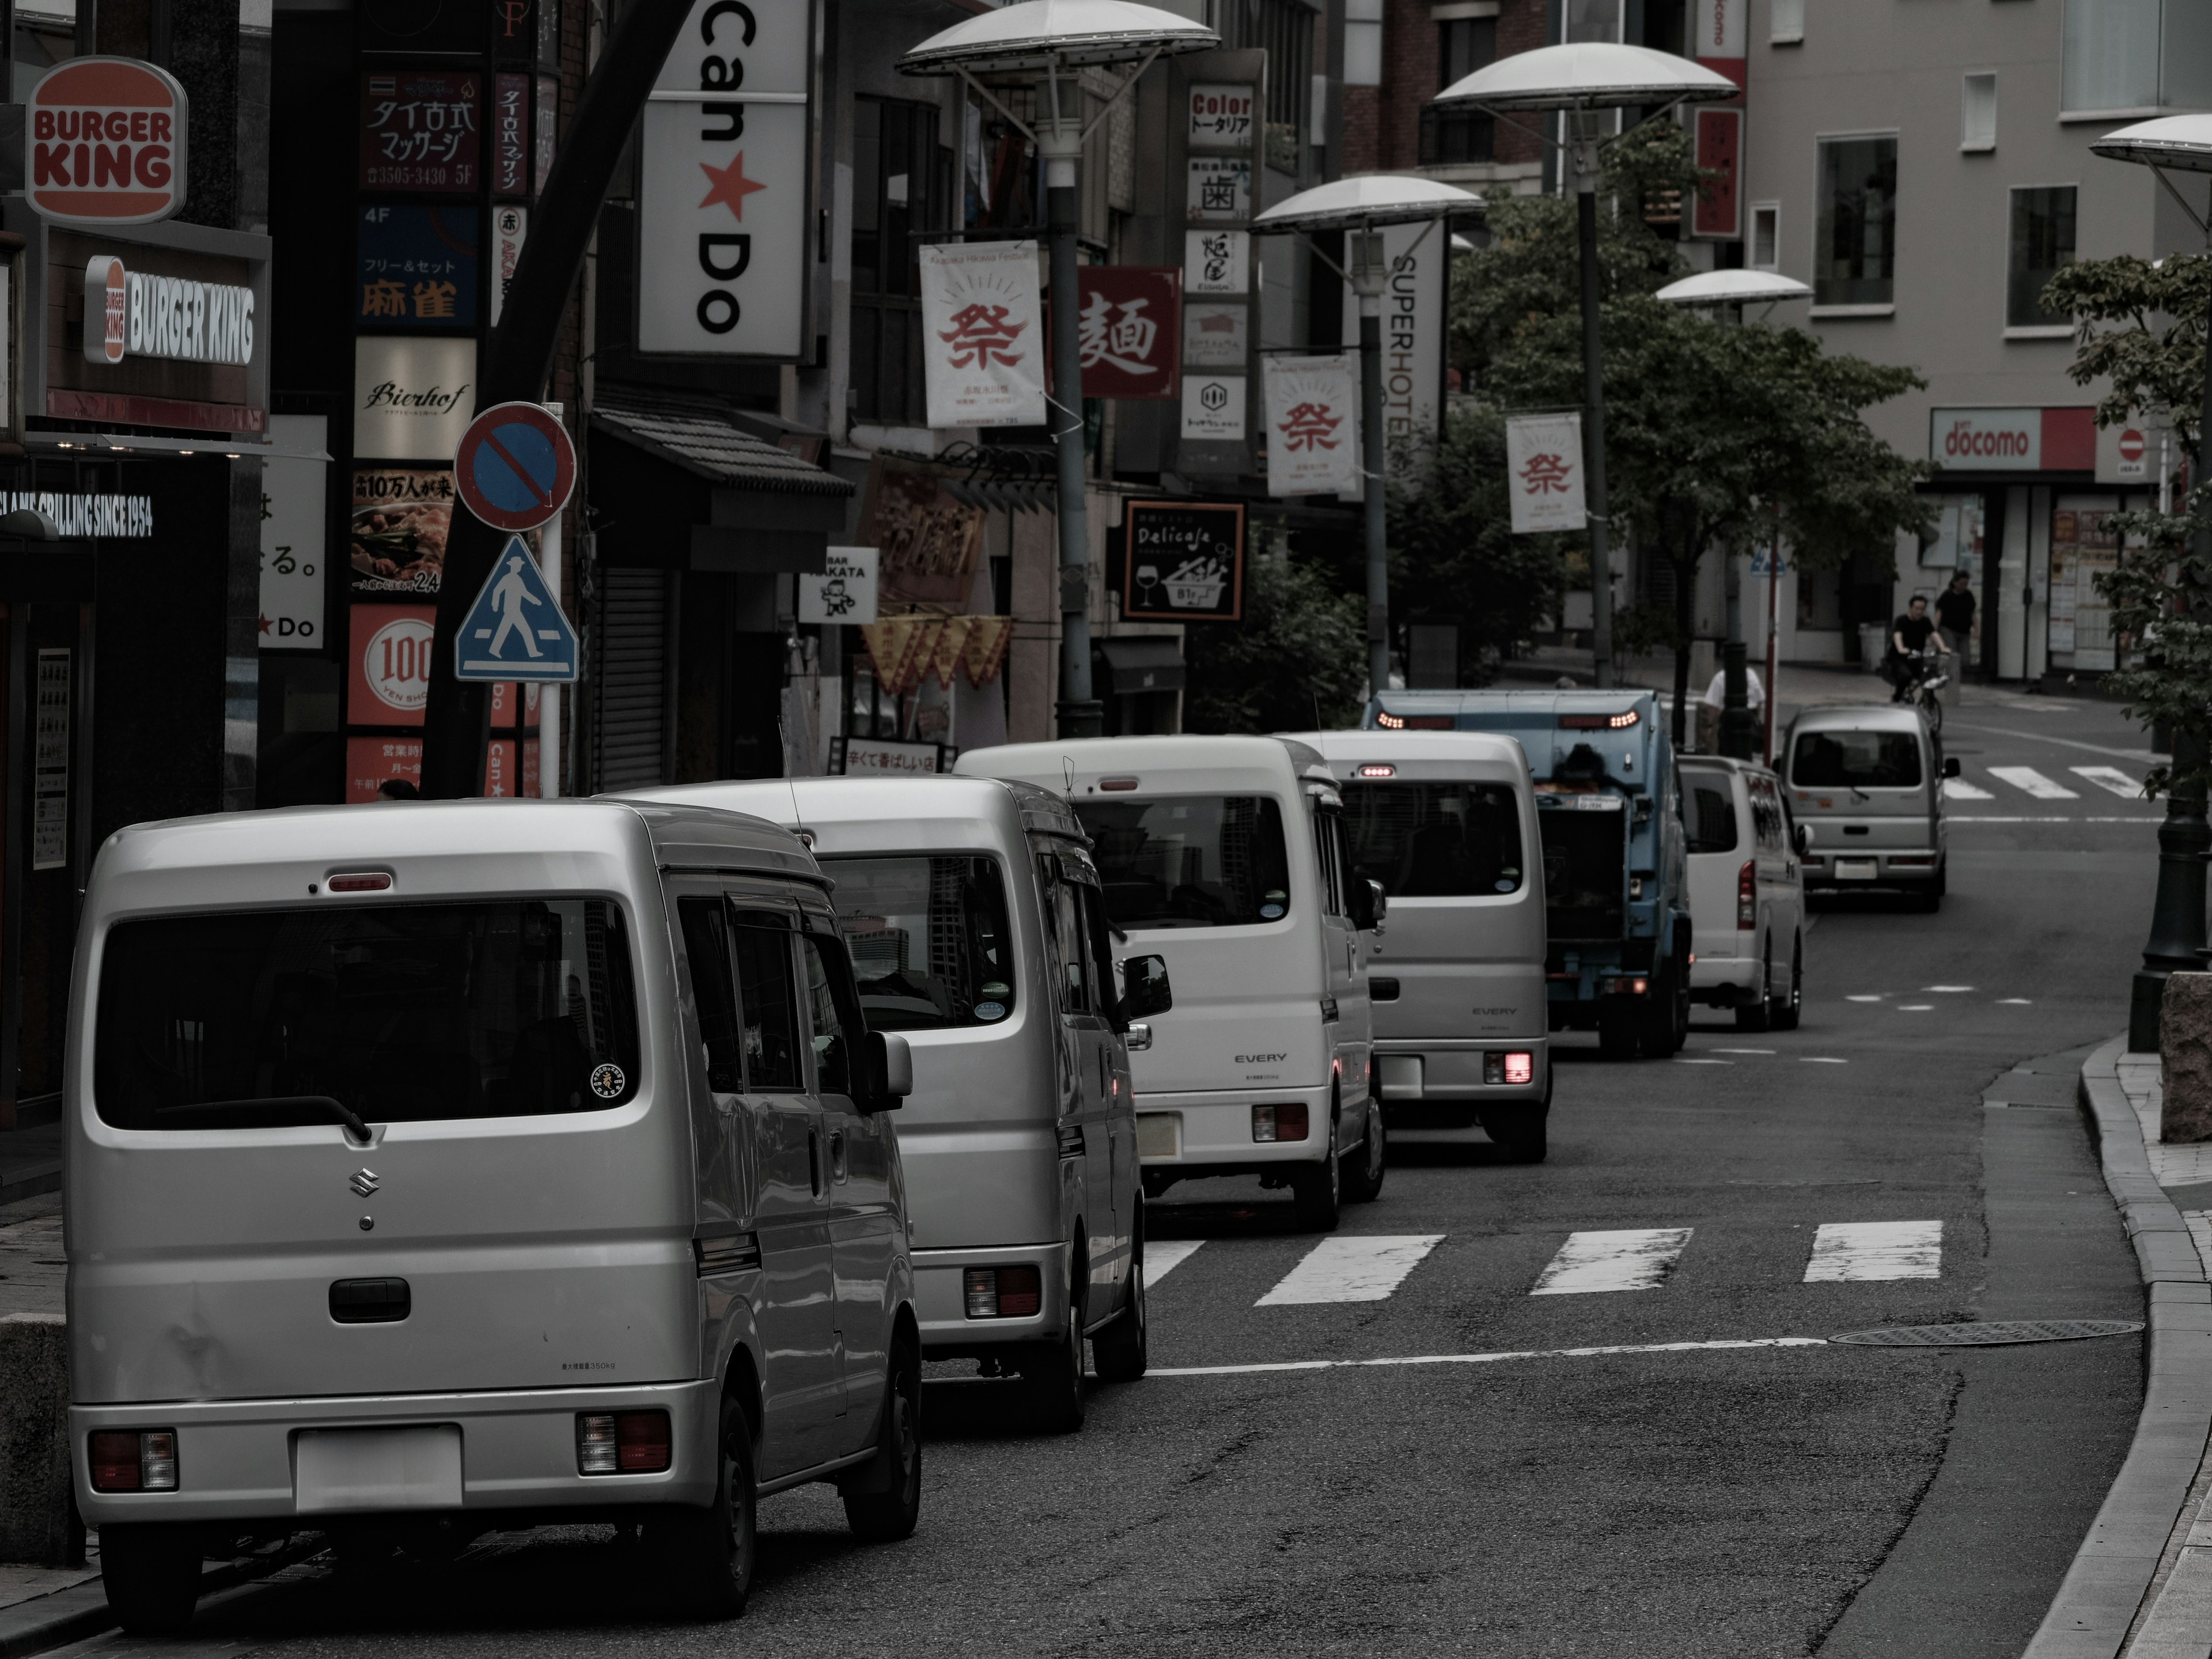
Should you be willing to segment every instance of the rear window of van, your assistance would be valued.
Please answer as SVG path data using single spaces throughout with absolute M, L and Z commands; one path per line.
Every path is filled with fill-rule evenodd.
M 1509 785 L 1472 782 L 1413 781 L 1386 783 L 1353 782 L 1344 787 L 1345 823 L 1357 872 L 1380 881 L 1389 897 L 1492 896 L 1517 891 L 1523 882 L 1522 833 L 1514 793 Z
M 1272 797 L 1255 795 L 1180 795 L 1143 800 L 1080 800 L 1075 808 L 1093 847 L 1108 917 L 1122 929 L 1179 928 L 1273 923 L 1287 916 L 1290 902 L 1287 856 L 1280 808 Z
M 997 864 L 987 856 L 918 856 L 823 859 L 836 882 L 834 901 L 858 981 L 860 1005 L 871 1030 L 899 1030 L 990 1024 L 1007 1018 L 1014 1006 L 1014 972 L 1005 895 Z
M 641 1071 L 630 957 L 620 907 L 608 900 L 577 897 L 195 914 L 120 922 L 107 932 L 98 994 L 94 1065 L 94 1105 L 102 1121 L 119 1128 L 173 1130 L 337 1122 L 333 1101 L 372 1123 L 484 1118 L 608 1109 L 633 1097 Z
M 1911 732 L 1835 730 L 1803 732 L 1796 738 L 1791 757 L 1791 782 L 1796 786 L 1817 788 L 1914 787 L 1922 784 L 1922 766 L 1918 739 Z
M 1684 766 L 1681 769 L 1681 804 L 1686 834 L 1686 851 L 1692 854 L 1728 854 L 1737 849 L 1738 834 L 1732 779 L 1728 772 Z

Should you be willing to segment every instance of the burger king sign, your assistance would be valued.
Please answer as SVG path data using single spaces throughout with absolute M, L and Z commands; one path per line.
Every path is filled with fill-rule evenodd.
M 30 174 L 26 193 L 33 210 L 53 222 L 100 228 L 131 226 L 167 219 L 182 208 L 186 194 L 187 99 L 183 87 L 165 70 L 136 59 L 88 56 L 66 61 L 46 73 L 32 91 L 25 111 Z

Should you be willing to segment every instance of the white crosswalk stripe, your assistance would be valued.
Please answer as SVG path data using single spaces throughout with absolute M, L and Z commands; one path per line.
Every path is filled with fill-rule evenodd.
M 2079 794 L 2031 768 L 2021 766 L 2007 766 L 1989 768 L 1992 775 L 2039 799 L 2079 799 Z
M 2124 799 L 2139 800 L 2144 799 L 2140 781 L 2116 768 L 2106 766 L 2071 766 L 2069 770 L 2089 782 Z
M 1386 1300 L 1444 1236 L 1355 1236 L 1325 1238 L 1255 1305 L 1273 1306 Z
M 1993 793 L 1970 783 L 1962 778 L 1948 778 L 1943 781 L 1943 793 L 1946 799 L 1960 800 L 1991 800 L 1996 799 Z
M 1148 1287 L 1154 1286 L 1176 1267 L 1187 1260 L 1200 1249 L 1204 1240 L 1147 1240 L 1145 1246 L 1145 1282 Z
M 1663 1283 L 1687 1244 L 1693 1230 L 1684 1228 L 1583 1231 L 1571 1234 L 1540 1277 L 1530 1295 L 1578 1294 L 1656 1288 Z
M 1941 1220 L 1828 1224 L 1819 1226 L 1803 1283 L 1871 1281 L 1941 1277 Z

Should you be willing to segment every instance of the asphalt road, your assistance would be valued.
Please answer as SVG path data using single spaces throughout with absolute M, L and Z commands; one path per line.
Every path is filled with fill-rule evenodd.
M 757 1592 L 740 1624 L 690 1627 L 656 1619 L 636 1557 L 590 1529 L 486 1540 L 454 1565 L 356 1585 L 312 1564 L 208 1606 L 183 1643 L 88 1642 L 84 1653 L 813 1655 L 1455 1653 L 1504 1656 L 2014 1655 L 2033 1631 L 2124 1453 L 2141 1398 L 2139 1338 L 1967 1352 L 1826 1345 L 1719 1346 L 1980 1317 L 2140 1317 L 2135 1269 L 2099 1176 L 2063 1057 L 1991 1089 L 2014 1066 L 2099 1042 L 2120 1030 L 2154 884 L 2155 808 L 2101 789 L 2071 767 L 2148 768 L 2143 741 L 2104 705 L 1987 693 L 1952 712 L 1948 745 L 1984 799 L 1954 802 L 1949 900 L 1934 917 L 1865 897 L 1823 908 L 1808 941 L 1808 1000 L 1800 1031 L 1743 1036 L 1705 1012 L 1675 1061 L 1604 1063 L 1589 1037 L 1565 1037 L 1547 1163 L 1506 1166 L 1486 1152 L 1397 1160 L 1379 1202 L 1349 1211 L 1342 1234 L 1431 1241 L 1382 1300 L 1255 1306 L 1313 1248 L 1280 1200 L 1243 1182 L 1179 1188 L 1152 1212 L 1155 1244 L 1197 1244 L 1153 1289 L 1153 1376 L 1095 1393 L 1080 1436 L 1035 1433 L 1012 1385 L 933 1368 L 923 1530 L 902 1546 L 855 1545 L 827 1488 L 768 1500 Z M 1940 1223 L 1940 1276 L 1868 1282 L 1805 1282 L 1820 1226 L 1867 1222 Z M 1530 1294 L 1571 1233 L 1686 1229 L 1661 1281 L 1644 1290 Z M 1249 1370 L 1273 1363 L 1440 1358 L 1449 1363 Z M 2027 769 L 2072 798 L 2038 793 L 1990 769 Z

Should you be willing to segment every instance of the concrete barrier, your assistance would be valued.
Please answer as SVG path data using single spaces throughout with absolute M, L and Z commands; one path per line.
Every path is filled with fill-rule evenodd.
M 0 1561 L 79 1567 L 84 1561 L 84 1530 L 74 1506 L 67 1416 L 70 1395 L 66 1322 L 60 1314 L 15 1313 L 0 1318 Z
M 2166 979 L 2160 1013 L 2160 1049 L 2163 1087 L 2160 1139 L 2164 1143 L 2212 1142 L 2212 972 L 2173 973 Z

